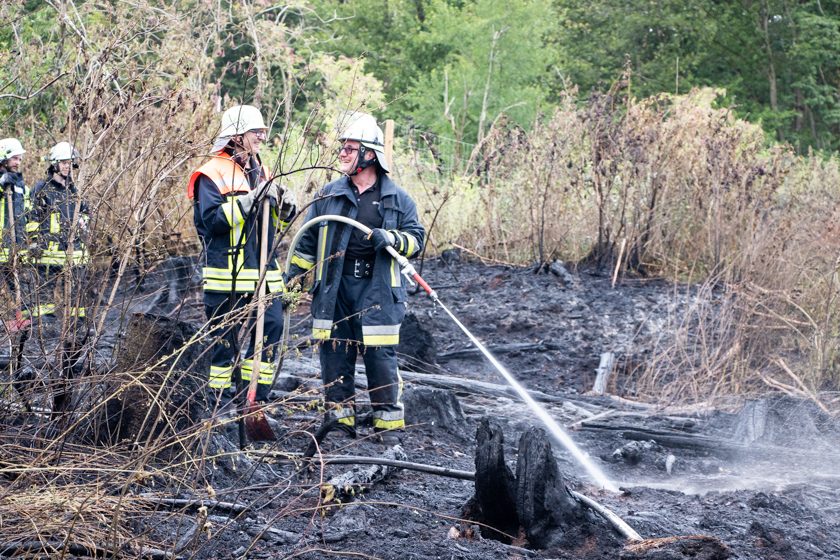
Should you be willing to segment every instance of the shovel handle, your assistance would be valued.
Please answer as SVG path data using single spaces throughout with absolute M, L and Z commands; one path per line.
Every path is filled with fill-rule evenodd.
M 257 315 L 256 319 L 254 353 L 252 361 L 253 365 L 247 395 L 247 402 L 250 407 L 256 403 L 256 394 L 262 358 L 263 348 L 265 308 L 266 278 L 265 280 L 267 264 L 269 219 L 270 221 L 270 202 L 267 196 L 262 203 L 260 219 L 261 234 L 260 241 L 259 272 L 259 283 L 257 293 Z

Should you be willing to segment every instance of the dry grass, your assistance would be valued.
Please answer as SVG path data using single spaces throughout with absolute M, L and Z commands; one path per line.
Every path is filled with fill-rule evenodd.
M 827 156 L 797 157 L 789 147 L 769 145 L 760 127 L 736 119 L 728 110 L 714 107 L 717 92 L 704 88 L 679 97 L 665 95 L 641 101 L 626 97 L 620 81 L 611 92 L 595 95 L 581 107 L 571 91 L 550 116 L 526 132 L 499 120 L 467 176 L 416 193 L 427 214 L 437 217 L 431 234 L 434 250 L 462 245 L 488 259 L 525 264 L 559 259 L 592 264 L 611 272 L 662 276 L 682 282 L 702 283 L 696 301 L 683 315 L 673 317 L 652 360 L 631 371 L 635 394 L 670 401 L 705 401 L 779 388 L 779 376 L 789 379 L 791 372 L 812 395 L 840 385 L 838 298 L 840 253 L 840 161 Z M 431 175 L 415 165 L 421 183 Z

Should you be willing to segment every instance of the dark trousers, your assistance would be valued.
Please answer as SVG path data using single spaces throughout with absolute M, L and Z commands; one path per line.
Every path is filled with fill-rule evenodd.
M 354 376 L 357 357 L 360 352 L 364 362 L 373 413 L 374 429 L 398 429 L 404 427 L 403 405 L 400 401 L 402 389 L 398 369 L 396 348 L 392 346 L 365 346 L 362 342 L 362 317 L 365 311 L 361 306 L 372 280 L 343 275 L 339 289 L 334 316 L 335 324 L 331 339 L 321 342 L 319 350 L 322 378 L 325 388 L 325 399 L 330 405 L 330 411 L 342 424 L 355 426 L 355 409 L 353 401 L 355 393 Z
M 236 337 L 239 333 L 245 318 L 241 316 L 242 309 L 252 301 L 253 293 L 238 294 L 234 307 L 236 320 L 227 314 L 231 311 L 229 295 L 221 293 L 204 292 L 205 311 L 209 321 L 211 333 L 215 338 L 211 356 L 211 369 L 209 379 L 209 388 L 217 390 L 224 390 L 232 387 L 232 376 L 235 359 Z M 257 398 L 262 401 L 267 397 L 274 378 L 274 359 L 279 348 L 283 325 L 283 306 L 280 298 L 273 298 L 267 301 L 264 319 L 263 351 L 260 363 Z M 244 358 L 241 362 L 241 377 L 246 383 L 250 381 L 253 368 L 254 345 L 256 341 L 255 330 L 256 308 L 248 316 L 249 343 Z

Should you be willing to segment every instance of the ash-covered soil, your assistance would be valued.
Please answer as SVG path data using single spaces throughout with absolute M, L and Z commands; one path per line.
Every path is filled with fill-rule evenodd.
M 839 558 L 840 486 L 838 424 L 810 403 L 779 396 L 750 402 L 734 413 L 703 409 L 689 413 L 586 394 L 592 387 L 601 352 L 615 352 L 617 359 L 640 359 L 670 336 L 668 330 L 699 297 L 694 289 L 661 281 L 623 281 L 613 288 L 608 277 L 555 269 L 555 273 L 437 260 L 424 263 L 423 276 L 436 288 L 441 299 L 529 390 L 543 392 L 544 407 L 621 490 L 617 494 L 600 489 L 562 446 L 554 441 L 554 455 L 571 488 L 610 507 L 646 540 L 703 535 L 716 539 L 723 546 L 708 548 L 652 543 L 644 549 L 623 549 L 622 539 L 575 539 L 547 550 L 533 550 L 520 533 L 508 545 L 481 536 L 480 526 L 461 519 L 464 505 L 474 495 L 474 482 L 407 470 L 396 471 L 343 505 L 318 501 L 318 490 L 302 489 L 353 469 L 347 465 L 327 465 L 294 477 L 290 465 L 274 465 L 264 481 L 278 497 L 254 519 L 257 529 L 263 524 L 289 533 L 266 533 L 249 548 L 248 557 L 503 558 L 710 558 L 776 559 Z M 520 434 L 540 422 L 516 396 L 504 394 L 504 378 L 478 353 L 448 316 L 421 293 L 412 297 L 404 339 L 407 418 L 412 425 L 402 437 L 402 448 L 408 461 L 466 471 L 474 471 L 475 433 L 480 419 L 489 417 L 504 429 L 507 460 L 514 473 Z M 294 393 L 276 392 L 278 400 L 295 395 L 296 406 L 278 404 L 272 416 L 281 439 L 272 449 L 302 452 L 321 416 L 317 409 L 305 409 L 319 393 L 317 358 L 306 349 L 284 365 L 282 387 Z M 329 437 L 322 450 L 326 454 L 381 456 L 386 449 L 368 439 L 370 428 L 361 427 L 359 441 Z M 254 529 L 234 523 L 224 545 L 207 543 L 209 555 L 226 554 L 252 542 Z M 309 327 L 305 305 L 296 311 L 296 332 L 304 337 Z M 366 412 L 361 361 L 358 376 L 360 413 Z M 226 474 L 218 484 L 234 483 Z
M 480 524 L 464 519 L 464 507 L 476 491 L 473 481 L 410 470 L 393 470 L 385 477 L 371 465 L 326 464 L 318 458 L 339 455 L 394 458 L 451 469 L 457 475 L 475 470 L 476 428 L 484 418 L 503 429 L 507 462 L 515 474 L 519 437 L 531 427 L 540 425 L 534 413 L 506 388 L 504 379 L 475 349 L 448 316 L 421 293 L 411 297 L 403 339 L 406 416 L 410 424 L 397 451 L 374 442 L 363 418 L 368 411 L 362 362 L 358 366 L 359 439 L 353 440 L 330 434 L 311 464 L 286 454 L 303 452 L 320 422 L 318 357 L 303 343 L 310 327 L 304 302 L 292 317 L 298 350 L 286 359 L 267 413 L 279 441 L 252 445 L 246 453 L 237 453 L 237 426 L 227 415 L 215 414 L 201 472 L 173 494 L 181 498 L 209 498 L 248 507 L 243 510 L 216 504 L 207 509 L 186 508 L 154 528 L 155 538 L 172 558 L 277 558 L 490 559 L 494 558 L 671 559 L 840 559 L 840 423 L 809 402 L 772 394 L 725 411 L 699 407 L 677 407 L 590 394 L 602 352 L 614 352 L 618 363 L 643 360 L 654 349 L 666 345 L 673 327 L 700 296 L 694 288 L 660 281 L 623 281 L 613 288 L 608 277 L 560 268 L 547 273 L 449 260 L 426 261 L 422 273 L 453 313 L 492 350 L 620 491 L 614 493 L 601 488 L 558 441 L 553 441 L 554 457 L 570 488 L 607 506 L 647 541 L 633 546 L 602 523 L 555 539 L 549 549 L 536 549 L 521 532 L 502 542 L 484 537 Z M 173 309 L 174 297 L 141 298 L 129 311 L 168 312 L 189 323 L 202 323 L 200 301 L 196 292 L 188 295 L 188 304 Z M 342 487 L 352 473 L 370 475 L 376 482 Z

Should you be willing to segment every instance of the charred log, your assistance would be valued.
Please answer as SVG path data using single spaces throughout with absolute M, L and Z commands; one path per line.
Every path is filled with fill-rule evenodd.
M 396 467 L 379 464 L 373 465 L 357 466 L 350 470 L 333 477 L 321 486 L 321 496 L 324 504 L 339 503 L 348 503 L 376 483 L 384 481 L 397 471 Z M 402 448 L 398 445 L 388 449 L 382 454 L 384 458 L 397 461 L 404 461 L 406 456 Z
M 693 535 L 691 536 L 684 536 L 650 539 L 627 545 L 620 553 L 619 560 L 673 560 L 687 558 L 694 560 L 725 560 L 731 557 L 732 553 L 729 548 L 714 537 L 701 535 Z

